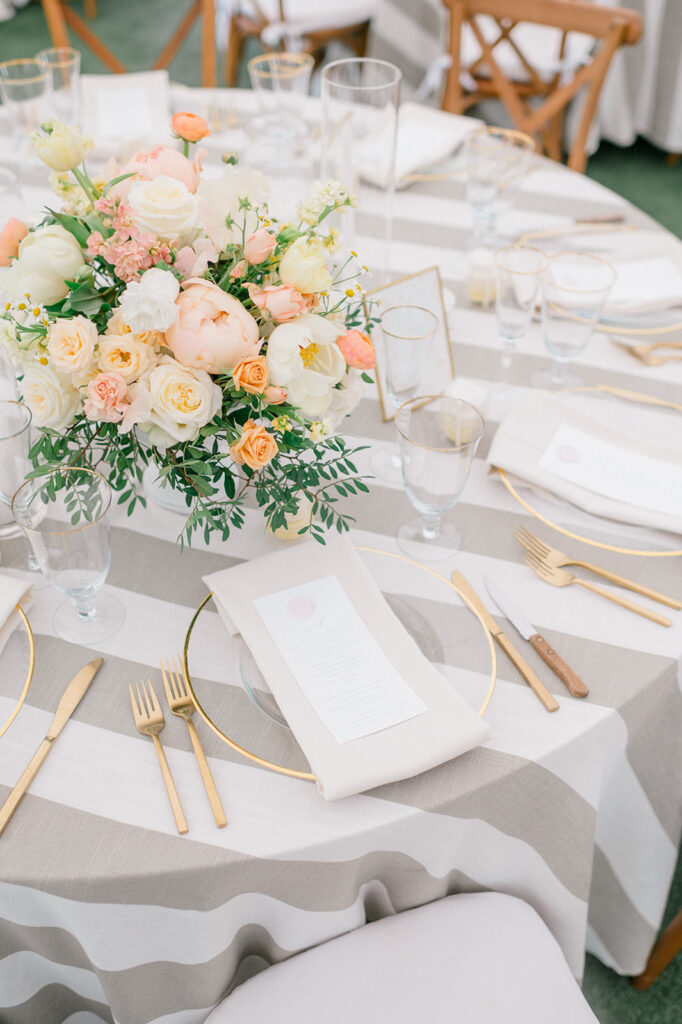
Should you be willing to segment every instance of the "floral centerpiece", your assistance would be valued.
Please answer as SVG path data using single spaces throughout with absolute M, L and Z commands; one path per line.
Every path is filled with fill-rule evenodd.
M 318 186 L 293 223 L 278 223 L 269 215 L 267 179 L 228 160 L 212 177 L 202 172 L 203 149 L 190 158 L 189 147 L 209 134 L 205 121 L 192 113 L 176 114 L 171 124 L 185 152 L 164 145 L 140 153 L 105 177 L 90 178 L 83 163 L 88 144 L 76 130 L 55 120 L 42 125 L 32 140 L 39 156 L 53 171 L 50 183 L 62 202 L 34 229 L 13 218 L 0 234 L 0 263 L 8 267 L 1 278 L 0 339 L 17 367 L 21 392 L 40 431 L 31 453 L 35 476 L 62 464 L 99 467 L 130 512 L 145 499 L 139 487 L 145 465 L 154 465 L 162 484 L 184 495 L 188 514 L 181 536 L 189 542 L 196 530 L 225 537 L 244 523 L 244 500 L 252 492 L 271 529 L 279 529 L 304 506 L 312 511 L 301 529 L 323 542 L 325 527 L 347 530 L 351 519 L 336 508 L 339 497 L 368 490 L 352 459 L 356 451 L 332 432 L 357 402 L 376 358 L 363 324 L 362 269 L 354 253 L 338 256 L 337 233 L 324 224 L 330 214 L 355 202 L 338 181 Z

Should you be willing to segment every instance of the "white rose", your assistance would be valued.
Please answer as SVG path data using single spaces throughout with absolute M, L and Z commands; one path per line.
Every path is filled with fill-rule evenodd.
M 326 250 L 320 238 L 308 238 L 304 236 L 295 241 L 284 254 L 280 260 L 279 273 L 282 283 L 293 287 L 303 294 L 310 294 L 330 290 L 332 283 L 332 278 L 326 264 Z
M 97 329 L 91 321 L 81 315 L 70 319 L 57 319 L 49 329 L 47 341 L 47 348 L 53 369 L 60 373 L 84 375 L 93 365 L 95 348 L 98 338 Z
M 199 234 L 197 197 L 179 180 L 166 175 L 160 175 L 153 179 L 135 182 L 130 189 L 128 200 L 134 212 L 138 228 L 145 232 L 150 232 L 163 243 L 177 240 L 178 246 L 189 245 Z
M 270 336 L 266 355 L 270 384 L 286 387 L 288 401 L 308 416 L 317 420 L 325 414 L 332 400 L 332 390 L 345 374 L 346 364 L 342 354 L 335 341 L 344 329 L 317 314 L 307 314 L 292 321 L 277 326 Z
M 86 151 L 92 147 L 92 141 L 83 137 L 78 129 L 67 125 L 55 118 L 42 123 L 39 129 L 31 133 L 31 140 L 38 157 L 51 169 L 58 172 L 65 172 L 77 167 L 83 160 Z
M 164 443 L 163 433 L 171 439 L 171 443 L 195 440 L 201 427 L 214 418 L 222 405 L 222 390 L 212 380 L 209 374 L 200 370 L 187 369 L 171 357 L 163 356 L 148 378 L 148 386 L 152 401 L 152 406 L 147 429 L 154 443 Z M 155 431 L 154 427 L 159 428 L 162 434 Z
M 27 235 L 20 244 L 17 257 L 3 279 L 3 289 L 9 297 L 20 298 L 28 294 L 34 303 L 51 304 L 65 297 L 69 290 L 65 280 L 73 280 L 84 264 L 81 248 L 72 234 L 58 224 L 38 228 Z
M 180 288 L 178 280 L 171 272 L 156 268 L 151 268 L 145 272 L 141 279 L 129 282 L 120 299 L 119 315 L 132 332 L 158 331 L 163 333 L 178 319 L 178 308 L 175 304 Z
M 69 381 L 49 367 L 35 364 L 26 371 L 22 383 L 23 399 L 32 412 L 34 426 L 47 427 L 62 431 L 73 419 L 81 406 L 78 390 L 72 387 Z
M 258 228 L 258 218 L 253 210 L 248 211 L 240 210 L 240 198 L 248 197 L 252 205 L 259 205 L 267 200 L 269 189 L 267 178 L 260 172 L 244 167 L 230 165 L 223 167 L 220 176 L 214 178 L 202 177 L 198 190 L 200 216 L 206 233 L 221 253 L 228 244 L 240 242 L 242 237 L 242 226 L 246 217 L 246 238 Z M 224 221 L 229 216 L 236 222 L 229 230 Z
M 139 379 L 155 365 L 157 358 L 154 346 L 141 340 L 139 336 L 131 333 L 120 335 L 105 335 L 100 337 L 98 348 L 98 369 L 102 372 L 117 372 L 129 383 Z

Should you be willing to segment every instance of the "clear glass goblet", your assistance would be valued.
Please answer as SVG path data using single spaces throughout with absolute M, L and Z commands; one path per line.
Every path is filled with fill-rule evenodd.
M 51 584 L 69 599 L 57 607 L 53 621 L 56 634 L 69 642 L 91 646 L 114 634 L 120 627 L 124 618 L 123 606 L 112 594 L 101 591 L 109 570 L 111 553 L 109 520 L 112 497 L 111 487 L 100 474 L 90 469 L 73 467 L 58 467 L 43 476 L 28 480 L 17 491 L 12 501 L 12 513 L 30 541 L 40 569 Z
M 80 121 L 80 73 L 81 55 L 78 50 L 70 47 L 52 47 L 39 51 L 36 55 L 36 62 L 49 73 L 51 85 L 51 93 L 50 104 L 55 117 L 70 125 L 78 126 Z
M 13 131 L 13 145 L 15 153 L 26 159 L 33 159 L 34 155 L 29 136 L 48 116 L 51 90 L 51 82 L 49 72 L 34 59 L 12 59 L 0 63 L 0 94 Z
M 420 389 L 439 321 L 434 313 L 420 306 L 405 305 L 391 307 L 382 312 L 381 322 L 377 330 L 380 356 L 385 366 L 386 405 L 393 413 L 408 399 L 416 395 Z M 377 451 L 372 460 L 372 471 L 381 479 L 391 482 L 398 482 L 402 479 L 400 458 L 397 446 Z
M 259 113 L 249 123 L 249 131 L 252 141 L 249 157 L 252 162 L 257 161 L 259 165 L 265 165 L 275 173 L 302 155 L 302 148 L 309 135 L 309 130 L 301 114 L 302 104 L 308 93 L 314 60 L 310 54 L 282 52 L 278 53 L 266 53 L 252 58 L 247 64 L 252 87 L 256 95 Z
M 396 419 L 404 483 L 409 499 L 420 515 L 403 523 L 398 532 L 398 545 L 408 556 L 420 561 L 438 561 L 448 559 L 461 545 L 461 535 L 450 521 L 442 521 L 442 515 L 460 499 L 469 476 L 473 458 L 484 431 L 484 421 L 479 411 L 467 402 L 449 396 L 416 396 L 402 405 L 396 415 Z
M 0 400 L 0 501 L 9 511 L 13 495 L 24 482 L 32 467 L 29 456 L 31 444 L 30 432 L 32 417 L 29 407 L 17 400 Z M 22 536 L 22 530 L 10 519 L 9 523 L 0 525 L 0 537 L 7 539 Z M 38 565 L 29 549 L 26 566 L 31 570 L 38 570 Z
M 516 186 L 528 171 L 535 151 L 535 142 L 530 136 L 516 130 L 485 126 L 474 131 L 465 138 L 463 145 L 467 182 L 467 198 L 474 222 L 473 237 L 484 247 L 497 246 L 497 221 L 500 213 L 512 205 Z
M 530 381 L 535 386 L 556 389 L 581 386 L 581 379 L 567 372 L 568 363 L 586 348 L 616 277 L 616 271 L 612 264 L 600 257 L 585 252 L 564 252 L 550 256 L 542 277 L 541 327 L 545 347 L 553 357 L 551 372 L 534 374 Z
M 519 340 L 524 337 L 530 324 L 540 286 L 542 273 L 547 264 L 547 256 L 541 249 L 519 245 L 500 248 L 495 255 L 496 277 L 495 304 L 498 332 L 502 342 L 502 348 L 500 364 L 499 385 L 494 396 L 494 401 L 505 403 L 514 395 L 509 382 L 512 360 Z

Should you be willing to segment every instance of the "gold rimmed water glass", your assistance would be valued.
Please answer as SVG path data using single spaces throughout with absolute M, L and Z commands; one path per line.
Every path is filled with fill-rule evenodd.
M 500 402 L 508 401 L 512 394 L 509 380 L 513 357 L 520 339 L 524 337 L 530 324 L 539 290 L 543 271 L 547 264 L 547 255 L 537 247 L 517 245 L 502 247 L 495 254 L 495 269 L 496 273 L 495 302 L 497 326 L 502 345 L 499 380 L 494 399 Z
M 29 454 L 31 445 L 30 435 L 32 416 L 30 409 L 23 403 L 17 400 L 0 400 L 0 501 L 9 511 L 13 495 L 24 482 L 31 469 Z M 21 536 L 21 529 L 14 522 L 0 529 L 0 535 L 5 538 Z M 28 560 L 28 568 L 34 570 L 39 567 L 30 554 Z
M 510 208 L 513 202 L 515 188 L 529 170 L 536 148 L 534 140 L 528 135 L 517 130 L 484 125 L 471 133 L 464 140 L 463 146 L 467 183 L 467 199 L 473 219 L 473 236 L 483 246 L 497 246 L 497 222 L 500 214 Z
M 50 105 L 54 116 L 70 125 L 78 125 L 80 121 L 80 73 L 81 55 L 79 51 L 71 47 L 58 46 L 44 49 L 35 54 L 37 63 L 49 73 L 51 86 Z
M 15 151 L 21 156 L 30 157 L 33 151 L 30 142 L 30 133 L 40 125 L 49 115 L 49 108 L 51 89 L 51 80 L 49 72 L 34 58 L 6 60 L 0 63 L 0 94 L 13 131 L 13 142 Z
M 248 72 L 257 101 L 258 113 L 250 122 L 248 130 L 252 141 L 251 160 L 257 159 L 260 164 L 266 163 L 277 171 L 300 156 L 309 134 L 309 129 L 302 115 L 302 106 L 308 93 L 314 60 L 311 55 L 303 53 L 273 52 L 253 57 L 248 63 Z

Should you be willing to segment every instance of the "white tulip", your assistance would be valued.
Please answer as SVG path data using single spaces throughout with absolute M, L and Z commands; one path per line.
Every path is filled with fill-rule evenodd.
M 84 138 L 78 129 L 55 119 L 41 123 L 40 129 L 31 133 L 31 139 L 34 149 L 41 160 L 54 171 L 63 172 L 74 169 L 83 161 L 85 153 L 92 147 L 92 140 Z

